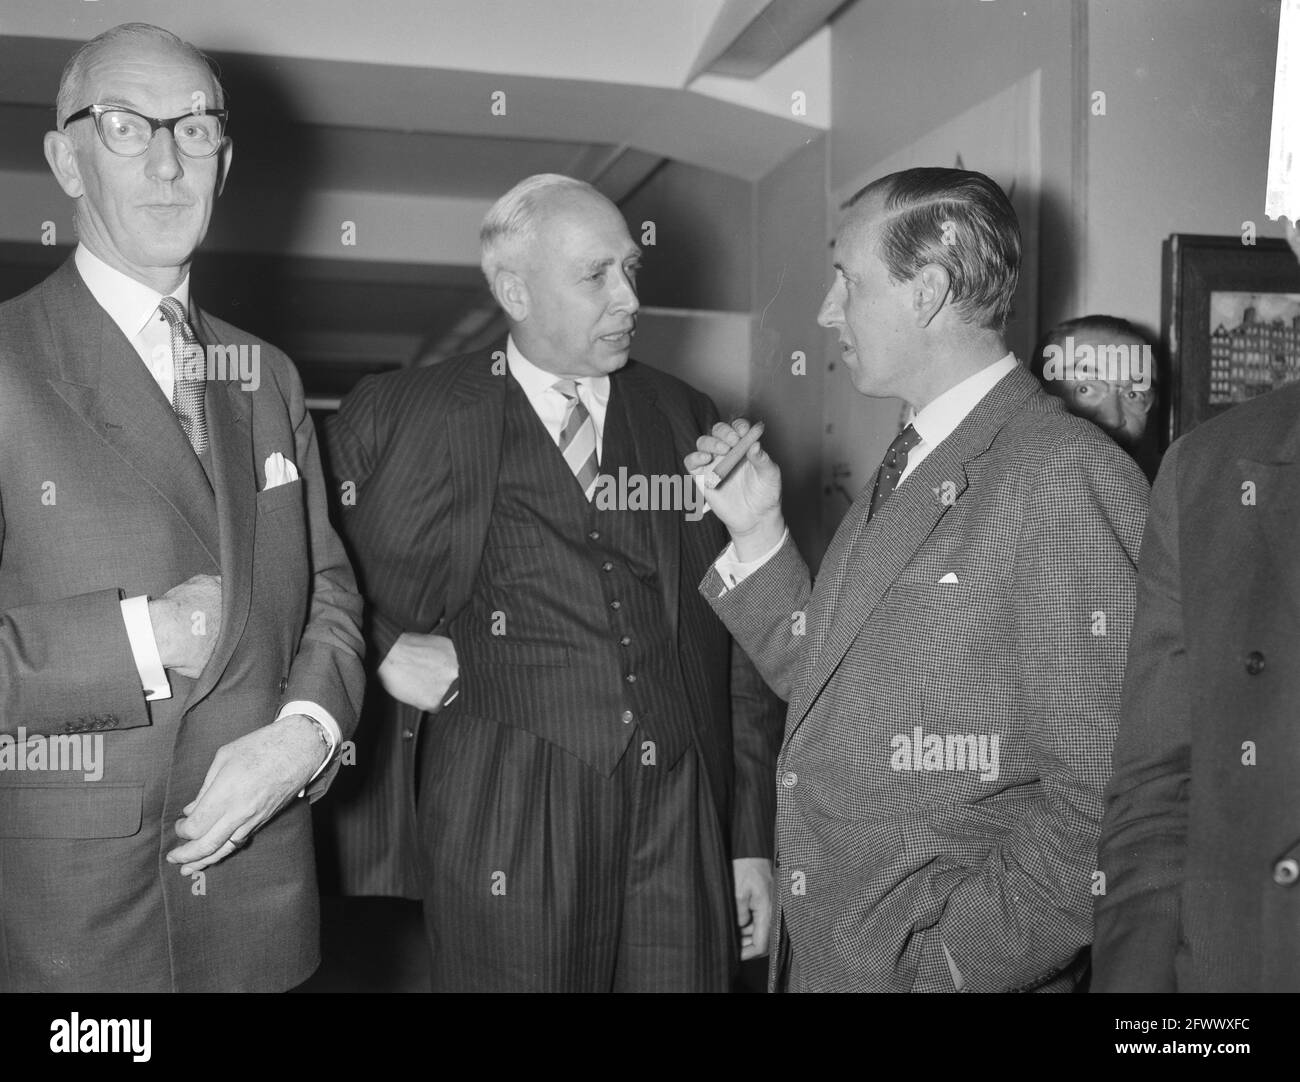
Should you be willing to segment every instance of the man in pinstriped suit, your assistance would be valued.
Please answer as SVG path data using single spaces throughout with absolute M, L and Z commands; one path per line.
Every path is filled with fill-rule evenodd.
M 836 242 L 836 277 L 818 319 L 839 334 L 846 366 L 861 393 L 904 398 L 917 412 L 883 462 L 874 487 L 857 498 L 835 535 L 814 587 L 780 517 L 780 471 L 757 444 L 731 478 L 708 497 L 733 538 L 700 587 L 789 708 L 779 767 L 773 984 L 791 990 L 949 991 L 1066 990 L 1074 986 L 1092 932 L 1090 887 L 1134 601 L 1134 568 L 1145 515 L 1148 485 L 1129 458 L 1093 425 L 1068 415 L 1008 353 L 1001 333 L 1017 280 L 1021 244 L 1013 210 L 998 186 L 979 173 L 917 168 L 881 179 L 855 197 Z M 686 466 L 701 471 L 749 428 L 743 420 L 701 437 Z M 806 634 L 792 634 L 792 614 L 806 611 Z
M 483 227 L 483 269 L 512 329 L 504 348 L 362 382 L 343 404 L 328 433 L 335 480 L 356 490 L 341 516 L 370 608 L 370 634 L 379 677 L 410 736 L 402 767 L 381 778 L 402 804 L 387 820 L 401 823 L 417 781 L 420 876 L 435 990 L 726 990 L 739 946 L 748 957 L 765 952 L 770 909 L 772 773 L 781 709 L 694 588 L 726 534 L 716 520 L 673 509 L 643 510 L 593 499 L 599 474 L 681 475 L 681 458 L 717 415 L 707 397 L 628 357 L 638 305 L 634 279 L 640 254 L 616 208 L 586 184 L 548 174 L 523 181 L 490 210 Z

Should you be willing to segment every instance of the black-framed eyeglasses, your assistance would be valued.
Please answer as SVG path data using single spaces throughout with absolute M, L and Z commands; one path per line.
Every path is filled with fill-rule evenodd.
M 193 158 L 211 157 L 221 148 L 228 111 L 224 109 L 207 109 L 200 112 L 191 111 L 176 117 L 165 119 L 149 117 L 125 107 L 93 104 L 68 116 L 63 125 L 64 130 L 72 122 L 87 117 L 93 118 L 99 137 L 109 151 L 120 156 L 133 157 L 146 153 L 155 132 L 162 128 L 169 131 L 180 153 Z

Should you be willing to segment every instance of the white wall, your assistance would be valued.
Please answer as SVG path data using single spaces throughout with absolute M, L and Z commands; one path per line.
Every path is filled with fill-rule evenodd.
M 1159 318 L 1162 242 L 1173 232 L 1240 235 L 1243 220 L 1255 221 L 1260 236 L 1282 236 L 1282 226 L 1265 218 L 1264 209 L 1279 9 L 1277 0 L 1090 0 L 1088 11 L 1088 90 L 1106 93 L 1106 116 L 1088 116 L 1087 231 L 1082 263 L 1081 311 L 1114 313 L 1156 330 Z

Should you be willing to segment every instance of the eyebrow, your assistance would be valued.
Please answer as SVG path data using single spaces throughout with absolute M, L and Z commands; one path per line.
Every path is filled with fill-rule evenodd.
M 134 110 L 142 110 L 143 107 L 125 95 L 107 94 L 95 104 L 107 106 L 119 106 Z
M 634 252 L 630 253 L 621 260 L 610 257 L 592 260 L 584 264 L 585 271 L 590 272 L 606 268 L 616 263 L 633 261 L 640 264 L 643 254 L 639 246 Z

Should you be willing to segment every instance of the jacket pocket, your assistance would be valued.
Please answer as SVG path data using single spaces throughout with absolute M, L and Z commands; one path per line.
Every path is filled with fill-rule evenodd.
M 0 788 L 0 838 L 57 839 L 131 837 L 139 832 L 142 822 L 143 785 L 94 785 L 90 786 L 20 786 Z

